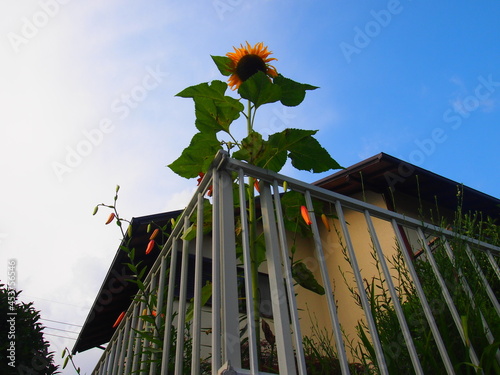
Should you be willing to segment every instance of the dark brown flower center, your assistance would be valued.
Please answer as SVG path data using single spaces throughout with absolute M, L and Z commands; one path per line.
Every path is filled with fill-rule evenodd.
M 259 71 L 266 72 L 267 68 L 265 63 L 263 59 L 257 55 L 249 54 L 242 57 L 239 61 L 236 67 L 236 73 L 242 82 L 246 80 Z

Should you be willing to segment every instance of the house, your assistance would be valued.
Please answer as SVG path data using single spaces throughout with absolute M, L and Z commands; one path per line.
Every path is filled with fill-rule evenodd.
M 401 286 L 394 285 L 401 277 L 390 261 L 397 259 L 405 264 L 406 275 L 420 298 L 421 316 L 432 335 L 442 368 L 454 374 L 454 354 L 446 350 L 446 341 L 433 316 L 435 308 L 424 296 L 425 283 L 412 264 L 420 257 L 433 266 L 435 242 L 440 242 L 451 260 L 458 255 L 453 224 L 457 207 L 464 213 L 479 213 L 494 220 L 500 219 L 500 200 L 389 155 L 381 153 L 311 184 L 305 183 L 231 159 L 221 152 L 185 210 L 134 218 L 131 222 L 131 236 L 122 243 L 136 250 L 134 260 L 146 267 L 144 287 L 162 311 L 153 318 L 140 318 L 152 314 L 146 302 L 137 301 L 138 285 L 130 281 L 135 273 L 125 264 L 130 262 L 128 255 L 119 247 L 86 321 L 73 348 L 73 354 L 97 347 L 104 348 L 103 358 L 97 364 L 94 374 L 127 373 L 141 368 L 154 373 L 190 366 L 195 374 L 204 366 L 212 367 L 212 373 L 257 373 L 261 339 L 271 343 L 281 373 L 305 373 L 311 369 L 303 337 L 325 334 L 336 353 L 339 374 L 357 370 L 351 365 L 373 366 L 383 373 L 389 371 L 401 354 L 418 374 L 425 367 L 413 324 L 405 315 L 410 297 L 397 297 Z M 246 205 L 239 209 L 233 206 L 233 193 L 244 197 L 244 185 L 233 191 L 234 175 L 239 183 L 249 176 L 259 179 L 261 186 L 258 207 L 263 219 L 259 229 L 265 241 L 266 261 L 259 269 L 258 282 L 262 296 L 259 311 L 271 328 L 254 328 L 252 300 L 244 296 L 251 294 L 250 266 L 248 260 L 248 228 L 243 223 L 236 231 L 241 231 L 240 260 L 236 260 L 235 216 L 246 224 Z M 464 241 L 467 254 L 477 251 L 485 257 L 477 261 L 470 257 L 472 263 L 486 267 L 478 276 L 489 297 L 487 311 L 480 310 L 482 316 L 497 322 L 500 317 L 499 292 L 499 243 L 489 244 L 487 239 L 459 236 Z M 311 215 L 310 237 L 298 238 L 286 230 L 280 203 L 284 196 L 282 185 L 285 180 L 290 190 L 298 193 Z M 372 310 L 377 282 L 382 283 L 390 300 L 399 302 L 383 313 L 392 313 L 400 327 L 397 355 L 390 355 L 384 332 L 380 332 L 381 320 Z M 153 323 L 179 327 L 185 326 L 187 304 L 191 299 L 195 308 L 189 318 L 191 336 L 187 345 L 182 336 L 165 329 L 157 341 L 150 336 L 137 334 L 137 329 L 152 332 Z M 303 286 L 289 260 L 292 241 L 295 246 L 294 260 L 306 266 L 305 278 L 313 276 L 326 293 L 318 294 Z M 466 337 L 460 322 L 461 314 L 445 284 L 441 282 L 444 296 L 441 303 L 455 320 L 458 336 Z M 163 230 L 157 246 L 150 254 L 144 254 L 150 238 L 147 228 L 151 222 Z M 359 352 L 360 326 L 370 333 L 371 357 Z M 463 348 L 471 362 L 479 365 L 479 356 L 463 339 Z M 210 300 L 202 303 L 202 287 L 208 280 L 212 286 Z M 328 218 L 330 229 L 322 225 L 317 211 L 318 203 Z M 209 187 L 214 190 L 209 212 L 204 204 L 204 197 Z M 203 232 L 203 217 L 208 212 L 212 226 L 209 234 Z M 125 318 L 117 327 L 113 327 L 117 317 L 126 310 Z M 444 272 L 432 267 L 438 284 Z M 489 344 L 500 339 L 490 328 Z M 243 346 L 240 341 L 241 329 L 246 323 Z M 461 282 L 465 291 L 471 288 L 464 278 Z M 470 293 L 466 292 L 474 306 L 478 305 Z M 181 222 L 172 229 L 172 219 Z M 183 352 L 189 346 L 190 359 Z

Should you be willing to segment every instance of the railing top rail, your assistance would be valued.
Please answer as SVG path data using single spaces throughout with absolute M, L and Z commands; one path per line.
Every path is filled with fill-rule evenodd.
M 388 221 L 396 220 L 398 224 L 416 229 L 420 227 L 425 229 L 426 232 L 438 235 L 444 235 L 448 237 L 457 237 L 470 243 L 493 251 L 495 255 L 500 256 L 500 247 L 482 241 L 458 234 L 454 232 L 432 224 L 428 223 L 364 202 L 357 199 L 340 194 L 278 173 L 258 167 L 249 164 L 229 157 L 224 153 L 221 157 L 226 161 L 221 161 L 219 165 L 224 165 L 227 169 L 235 171 L 242 169 L 245 174 L 271 183 L 275 180 L 282 184 L 285 180 L 291 189 L 301 192 L 309 191 L 314 198 L 327 201 L 340 201 L 341 205 L 349 209 L 363 213 L 366 209 L 374 217 Z

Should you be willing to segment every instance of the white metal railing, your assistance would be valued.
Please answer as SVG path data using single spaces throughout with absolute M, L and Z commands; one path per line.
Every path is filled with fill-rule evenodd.
M 139 315 L 147 306 L 144 300 L 133 302 L 94 370 L 94 374 L 168 373 L 181 374 L 185 373 L 200 374 L 205 367 L 210 368 L 209 373 L 244 374 L 259 373 L 258 345 L 252 298 L 246 298 L 246 310 L 242 313 L 238 303 L 238 267 L 243 268 L 245 296 L 251 296 L 252 287 L 248 222 L 244 183 L 249 175 L 259 180 L 262 229 L 265 239 L 267 272 L 269 277 L 274 331 L 279 370 L 283 374 L 307 374 L 308 364 L 303 351 L 303 320 L 298 309 L 297 294 L 301 293 L 292 277 L 287 233 L 282 213 L 281 196 L 283 182 L 287 181 L 289 189 L 303 194 L 308 212 L 314 212 L 313 201 L 317 200 L 334 207 L 339 234 L 355 280 L 351 287 L 356 291 L 374 355 L 375 372 L 390 374 L 390 359 L 379 329 L 380 322 L 374 313 L 371 299 L 367 292 L 366 277 L 359 265 L 359 251 L 352 236 L 354 229 L 345 214 L 360 213 L 371 240 L 367 246 L 375 252 L 401 333 L 402 340 L 414 373 L 424 374 L 423 357 L 407 315 L 387 257 L 387 244 L 380 240 L 374 221 L 388 223 L 392 231 L 389 235 L 399 249 L 412 282 L 445 372 L 453 375 L 457 369 L 435 318 L 435 306 L 431 306 L 413 257 L 414 247 L 420 246 L 436 280 L 442 293 L 442 303 L 448 311 L 472 363 L 477 366 L 484 365 L 469 339 L 462 315 L 458 310 L 429 243 L 429 237 L 440 240 L 450 261 L 454 262 L 454 242 L 458 238 L 465 247 L 465 252 L 489 299 L 488 311 L 479 311 L 489 344 L 499 341 L 500 337 L 495 337 L 488 319 L 500 317 L 499 293 L 490 284 L 491 280 L 500 286 L 499 248 L 387 210 L 229 158 L 220 152 L 170 236 L 157 260 L 144 282 L 148 298 L 154 298 L 157 306 L 155 326 L 168 328 L 157 331 Z M 311 232 L 317 271 L 325 291 L 324 297 L 329 321 L 322 323 L 331 330 L 341 374 L 353 373 L 352 354 L 348 353 L 343 325 L 338 311 L 343 302 L 336 300 L 333 286 L 331 260 L 325 247 L 329 246 L 312 213 Z M 212 291 L 210 308 L 202 307 L 202 259 L 208 248 L 212 259 Z M 210 186 L 212 190 L 212 228 L 210 237 L 203 234 L 204 198 Z M 194 279 L 193 316 L 186 326 L 187 292 L 187 278 Z M 474 307 L 476 299 L 461 268 L 457 268 L 457 280 Z M 239 261 L 236 256 L 235 215 L 241 219 L 242 254 Z M 245 338 L 248 342 L 248 368 L 243 369 L 240 330 L 246 324 Z M 182 238 L 196 217 L 196 237 L 190 241 Z M 234 210 L 233 181 L 238 181 L 239 210 Z M 189 251 L 195 254 L 194 275 L 188 272 Z M 161 336 L 157 342 L 137 332 L 147 331 Z M 174 292 L 176 273 L 181 273 L 178 298 Z M 409 231 L 418 241 L 408 241 Z M 177 257 L 181 257 L 181 267 L 177 268 Z M 477 259 L 478 251 L 485 256 Z

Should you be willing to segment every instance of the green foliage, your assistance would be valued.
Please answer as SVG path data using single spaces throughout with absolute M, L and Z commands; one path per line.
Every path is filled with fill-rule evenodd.
M 279 74 L 278 76 L 274 78 L 274 83 L 281 87 L 281 96 L 280 100 L 283 105 L 288 106 L 296 106 L 300 104 L 305 99 L 306 90 L 314 90 L 318 88 L 318 87 L 307 84 L 302 84 L 294 81 Z
M 226 95 L 227 83 L 217 80 L 188 87 L 176 95 L 193 99 L 195 106 L 195 125 L 199 132 L 195 134 L 189 146 L 184 150 L 179 158 L 169 165 L 172 171 L 185 178 L 193 178 L 206 171 L 217 151 L 225 144 L 230 149 L 237 147 L 232 156 L 248 163 L 279 172 L 289 157 L 293 166 L 300 170 L 307 170 L 315 173 L 342 168 L 318 142 L 313 136 L 317 131 L 311 130 L 289 129 L 270 135 L 267 140 L 255 131 L 254 120 L 257 109 L 263 105 L 280 101 L 285 106 L 297 106 L 305 99 L 306 91 L 315 90 L 316 86 L 296 82 L 280 74 L 272 80 L 264 72 L 259 71 L 242 83 L 238 89 L 239 99 Z M 247 137 L 238 142 L 232 135 L 231 125 L 242 116 L 246 117 Z M 211 56 L 222 75 L 231 76 L 230 58 L 222 56 Z M 230 138 L 230 142 L 216 137 L 219 132 L 226 133 Z M 243 98 L 248 101 L 248 112 L 244 112 Z
M 303 262 L 297 262 L 292 265 L 292 275 L 295 281 L 301 286 L 320 295 L 324 295 L 325 291 L 323 287 L 318 283 L 313 274 L 307 267 Z
M 133 329 L 141 340 L 140 348 L 135 350 L 133 355 L 139 357 L 139 362 L 145 366 L 139 373 L 149 373 L 154 367 L 158 373 L 161 368 L 161 354 L 165 348 L 163 340 L 166 328 L 166 304 L 158 307 L 158 288 L 152 290 L 143 283 L 146 275 L 147 267 L 136 261 L 136 249 L 130 247 L 131 236 L 120 227 L 123 238 L 120 249 L 127 254 L 129 260 L 125 264 L 132 274 L 131 278 L 126 281 L 136 284 L 139 292 L 133 297 L 133 302 L 142 303 L 147 307 L 139 316 L 138 328 Z M 169 327 L 171 335 L 168 364 L 168 372 L 173 372 L 175 364 L 176 341 L 177 335 L 184 334 L 184 357 L 182 374 L 191 374 L 192 340 L 190 330 L 190 326 L 194 311 L 194 307 L 192 301 L 187 309 L 185 319 L 185 327 L 181 331 L 173 324 Z M 156 242 L 168 239 L 172 228 L 169 224 L 161 226 L 152 221 L 147 227 L 147 232 L 152 233 L 155 229 L 159 229 L 161 234 L 156 235 Z M 208 233 L 211 229 L 211 205 L 206 198 L 204 204 L 204 232 Z M 201 288 L 201 306 L 205 305 L 209 300 L 212 294 L 212 286 L 210 282 Z M 187 241 L 196 236 L 196 212 L 191 218 L 192 225 L 183 235 Z M 76 372 L 80 373 L 69 350 L 65 349 L 62 354 L 64 361 L 64 369 L 70 361 Z M 120 217 L 117 209 L 118 189 L 112 205 L 101 204 L 97 206 L 109 207 L 115 214 L 117 220 L 131 222 Z M 201 374 L 211 373 L 208 360 L 201 360 Z M 169 284 L 164 291 L 163 300 L 166 301 Z M 171 269 L 167 268 L 165 276 L 167 280 Z M 142 360 L 144 353 L 147 357 L 146 362 Z M 172 318 L 172 322 L 178 313 L 174 312 Z M 171 260 L 167 259 L 167 265 Z
M 282 92 L 280 86 L 272 83 L 265 73 L 260 71 L 255 74 L 249 79 L 242 83 L 238 91 L 242 98 L 246 99 L 253 103 L 255 109 L 264 104 L 273 103 L 280 100 Z
M 194 135 L 189 146 L 183 150 L 181 156 L 168 166 L 181 177 L 189 178 L 193 178 L 198 176 L 200 172 L 206 172 L 216 153 L 221 148 L 220 143 L 216 138 L 215 133 L 209 132 L 202 133 L 201 132 Z
M 4 284 L 0 283 L 0 313 L 2 317 L 0 324 L 0 373 L 5 374 L 56 374 L 58 369 L 54 362 L 54 356 L 53 352 L 49 352 L 49 343 L 44 338 L 44 328 L 40 322 L 40 312 L 35 309 L 32 302 L 26 303 L 17 300 L 21 292 L 8 288 Z
M 311 335 L 303 338 L 304 355 L 305 357 L 307 374 L 312 375 L 335 374 L 342 374 L 341 369 L 336 350 L 333 344 L 334 342 L 333 332 L 329 331 L 324 327 L 320 328 L 318 324 L 316 316 L 311 315 L 311 313 L 308 308 L 309 317 L 311 321 Z M 349 363 L 349 369 L 351 374 L 361 374 L 365 373 L 365 368 L 358 363 Z
M 499 345 L 500 329 L 500 319 L 490 301 L 477 270 L 470 262 L 465 241 L 460 235 L 465 234 L 485 241 L 479 233 L 497 233 L 498 229 L 480 220 L 475 220 L 474 216 L 458 214 L 454 225 L 459 231 L 459 235 L 449 240 L 453 253 L 452 261 L 448 256 L 445 245 L 438 237 L 431 238 L 433 256 L 459 315 L 466 342 L 464 344 L 450 312 L 443 298 L 441 288 L 427 259 L 421 257 L 414 260 L 414 265 L 437 326 L 455 371 L 459 374 L 500 374 L 500 369 L 496 356 Z M 366 290 L 388 368 L 390 374 L 409 374 L 414 373 L 409 354 L 404 341 L 394 306 L 386 285 L 375 251 L 371 251 L 378 273 L 371 282 L 366 284 Z M 402 255 L 398 245 L 397 252 L 390 261 L 393 269 L 396 273 L 395 282 L 397 293 L 424 373 L 446 373 L 445 369 L 428 323 Z M 368 328 L 364 322 L 360 321 L 357 327 L 359 343 L 351 347 L 352 354 L 361 361 L 371 373 L 379 373 L 378 364 Z M 493 273 L 484 253 L 471 249 L 494 291 L 498 291 L 498 278 Z M 473 347 L 480 361 L 479 366 L 474 366 L 470 357 L 469 346 Z M 488 322 L 489 332 L 497 340 L 492 343 L 488 341 L 484 322 Z M 466 281 L 472 292 L 470 296 L 462 285 Z M 495 245 L 500 244 L 492 235 L 489 242 Z M 353 296 L 359 304 L 359 295 L 351 288 Z M 349 260 L 344 247 L 344 256 Z

